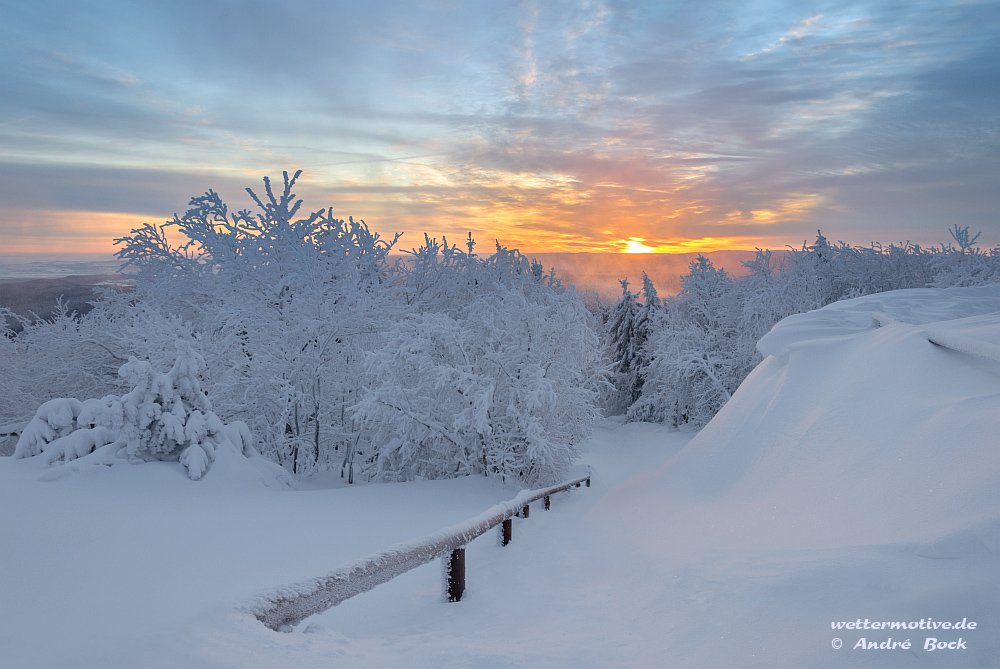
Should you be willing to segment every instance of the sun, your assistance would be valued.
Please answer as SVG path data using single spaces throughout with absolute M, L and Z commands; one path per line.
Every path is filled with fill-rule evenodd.
M 626 253 L 634 254 L 639 253 L 649 253 L 657 251 L 655 247 L 648 246 L 642 243 L 642 242 L 646 241 L 642 238 L 637 238 L 633 237 L 623 242 L 626 247 L 622 250 Z

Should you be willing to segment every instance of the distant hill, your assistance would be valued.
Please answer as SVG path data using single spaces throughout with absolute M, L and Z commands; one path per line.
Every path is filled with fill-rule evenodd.
M 14 313 L 30 318 L 37 316 L 44 319 L 53 315 L 58 298 L 62 297 L 71 312 L 75 312 L 82 315 L 91 310 L 90 302 L 95 299 L 95 287 L 102 284 L 113 285 L 120 285 L 124 278 L 118 274 L 106 275 L 79 275 L 56 278 L 16 279 L 0 279 L 0 305 L 10 308 Z M 14 330 L 21 330 L 18 325 Z

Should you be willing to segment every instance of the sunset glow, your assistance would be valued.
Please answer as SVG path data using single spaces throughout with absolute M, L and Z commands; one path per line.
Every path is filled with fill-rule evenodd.
M 623 242 L 625 248 L 623 249 L 625 253 L 649 253 L 658 251 L 655 247 L 648 246 L 643 244 L 645 240 L 640 238 L 633 238 Z

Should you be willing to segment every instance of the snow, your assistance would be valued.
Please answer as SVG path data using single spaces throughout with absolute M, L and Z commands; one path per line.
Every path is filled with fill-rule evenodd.
M 108 395 L 101 399 L 56 398 L 42 404 L 19 439 L 13 455 L 15 459 L 42 456 L 46 464 L 92 457 L 107 466 L 108 455 L 137 460 L 160 459 L 179 460 L 193 481 L 203 477 L 220 448 L 251 457 L 260 455 L 252 446 L 249 428 L 239 420 L 225 426 L 212 410 L 211 403 L 200 387 L 199 372 L 204 368 L 204 359 L 186 342 L 177 340 L 178 358 L 167 374 L 157 373 L 148 361 L 140 361 L 133 357 L 119 369 L 119 375 L 130 382 L 132 390 L 122 397 Z M 279 466 L 272 462 L 272 470 Z
M 388 495 L 382 486 L 363 486 L 333 490 L 295 491 L 277 485 L 249 459 L 223 451 L 232 461 L 215 463 L 212 474 L 196 482 L 187 479 L 180 464 L 160 461 L 135 465 L 119 459 L 110 467 L 97 465 L 48 469 L 33 461 L 0 460 L 0 497 L 3 508 L 0 583 L 0 645 L 10 666 L 136 666 L 158 641 L 177 637 L 190 622 L 241 602 L 260 589 L 317 575 L 345 561 L 462 519 L 466 510 L 504 499 L 510 491 L 473 479 L 396 485 Z M 64 472 L 59 481 L 39 482 L 39 474 Z
M 512 499 L 500 502 L 475 517 L 420 538 L 395 545 L 376 554 L 343 566 L 322 576 L 300 583 L 284 586 L 258 595 L 250 600 L 243 608 L 271 629 L 286 631 L 306 618 L 320 613 L 358 594 L 368 591 L 436 558 L 444 557 L 456 549 L 462 548 L 500 523 L 522 513 L 528 517 L 530 503 L 586 482 L 589 488 L 589 476 L 570 480 L 559 485 L 536 490 L 523 490 Z M 445 582 L 450 578 L 451 567 L 443 570 Z
M 999 308 L 1000 289 L 994 288 L 898 291 L 844 302 L 783 320 L 758 346 L 767 357 L 746 380 L 728 405 L 664 468 L 611 493 L 594 513 L 594 521 L 615 529 L 604 540 L 624 542 L 643 533 L 617 598 L 634 603 L 649 660 L 661 653 L 684 664 L 710 662 L 719 666 L 814 666 L 843 662 L 889 666 L 996 664 L 1000 656 L 997 608 L 1000 538 L 1000 467 L 996 420 L 1000 413 L 1000 371 L 993 363 L 932 345 L 923 327 L 939 324 L 961 334 L 963 320 L 976 329 Z M 968 618 L 979 621 L 980 632 L 966 636 L 970 649 L 962 657 L 928 660 L 926 651 L 867 659 L 832 655 L 830 621 L 858 618 L 893 620 Z M 921 326 L 901 322 L 875 327 L 870 314 L 876 310 Z M 663 625 L 666 602 L 679 602 L 684 615 Z M 864 633 L 842 636 L 848 652 Z
M 593 486 L 554 495 L 551 510 L 514 520 L 513 543 L 503 548 L 484 536 L 467 546 L 467 591 L 458 604 L 443 601 L 438 565 L 425 565 L 278 634 L 244 611 L 255 593 L 303 581 L 389 547 L 474 517 L 517 491 L 482 477 L 305 489 L 275 478 L 259 459 L 227 453 L 201 481 L 190 481 L 177 462 L 75 461 L 49 468 L 35 459 L 0 458 L 0 644 L 6 666 L 142 667 L 517 666 L 996 666 L 1000 661 L 1000 452 L 996 435 L 1000 404 L 1000 364 L 930 343 L 935 333 L 996 345 L 1000 340 L 1000 287 L 899 291 L 845 301 L 782 321 L 758 346 L 765 357 L 715 418 L 695 436 L 657 425 L 605 422 L 598 427 L 569 476 L 593 471 Z M 962 630 L 830 630 L 831 621 L 975 621 L 978 628 Z M 910 641 L 910 650 L 854 650 L 859 639 Z M 955 642 L 961 635 L 968 649 L 926 652 L 925 637 Z
M 40 405 L 35 415 L 23 430 L 15 450 L 15 457 L 31 457 L 42 453 L 47 444 L 70 435 L 76 427 L 76 421 L 82 409 L 82 403 L 74 398 L 55 398 Z

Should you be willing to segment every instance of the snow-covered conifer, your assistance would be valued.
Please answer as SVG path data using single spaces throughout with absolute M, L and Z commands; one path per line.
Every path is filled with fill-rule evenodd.
M 612 381 L 616 390 L 610 397 L 606 408 L 610 415 L 623 414 L 635 400 L 634 393 L 637 380 L 637 371 L 634 363 L 639 353 L 634 340 L 635 320 L 638 310 L 634 294 L 629 290 L 627 278 L 619 280 L 622 286 L 622 294 L 611 312 L 607 325 L 608 330 L 610 355 L 613 361 L 612 372 Z
M 48 464 L 86 457 L 99 450 L 110 451 L 133 460 L 178 460 L 192 480 L 201 479 L 215 458 L 217 449 L 226 448 L 248 456 L 256 454 L 249 442 L 246 426 L 241 424 L 225 425 L 212 410 L 212 406 L 200 385 L 199 375 L 205 362 L 186 342 L 178 341 L 176 362 L 167 374 L 156 372 L 148 362 L 131 358 L 118 372 L 131 388 L 127 394 L 83 401 L 73 398 L 56 398 L 42 404 L 22 433 L 14 451 L 15 459 L 43 456 Z
M 670 423 L 676 426 L 690 423 L 701 426 L 729 397 L 736 385 L 732 377 L 731 342 L 735 324 L 733 320 L 732 279 L 723 269 L 717 268 L 705 256 L 700 256 L 689 265 L 689 272 L 681 281 L 681 292 L 667 303 L 658 325 L 647 340 L 644 353 L 648 361 L 641 395 L 628 410 L 628 419 Z

